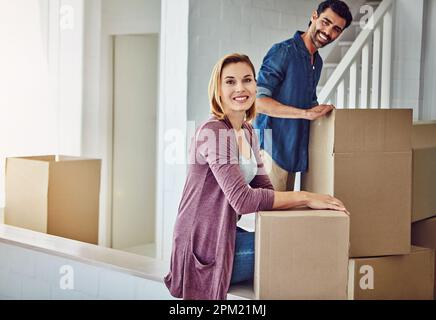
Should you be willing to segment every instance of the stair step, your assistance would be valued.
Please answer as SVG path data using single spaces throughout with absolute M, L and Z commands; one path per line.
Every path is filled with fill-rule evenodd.
M 323 69 L 328 68 L 335 68 L 340 64 L 338 63 L 324 63 L 323 65 Z
M 375 6 L 379 6 L 381 2 L 382 1 L 368 1 L 364 3 L 366 4 L 364 5 L 369 5 L 374 7 Z
M 340 46 L 351 46 L 353 43 L 353 41 L 339 41 L 338 44 Z
M 318 85 L 316 89 L 318 93 L 321 92 L 324 86 L 322 85 Z M 372 87 L 369 87 L 368 89 L 368 93 L 372 93 L 373 89 L 372 91 Z M 361 90 L 361 87 L 358 87 L 358 91 L 360 94 Z M 347 94 L 350 90 L 349 89 L 349 87 L 346 88 Z

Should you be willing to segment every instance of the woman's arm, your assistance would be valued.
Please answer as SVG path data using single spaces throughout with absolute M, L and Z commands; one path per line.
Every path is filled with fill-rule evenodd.
M 214 121 L 203 126 L 196 138 L 196 152 L 198 152 L 198 161 L 207 163 L 216 181 L 229 203 L 238 214 L 245 214 L 272 209 L 274 195 L 274 191 L 270 189 L 256 188 L 252 188 L 246 183 L 239 166 L 238 152 L 236 140 L 229 134 L 230 139 L 227 139 L 227 134 L 234 132 L 228 128 L 220 121 Z
M 273 209 L 287 209 L 304 206 L 308 207 L 312 209 L 329 209 L 333 210 L 344 211 L 348 213 L 343 203 L 339 200 L 331 196 L 327 195 L 317 194 L 303 191 L 297 192 L 279 192 L 275 191 L 274 196 Z

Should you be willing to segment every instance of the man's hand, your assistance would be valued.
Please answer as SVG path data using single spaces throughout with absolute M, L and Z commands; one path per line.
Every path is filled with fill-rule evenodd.
M 334 105 L 321 104 L 310 109 L 305 110 L 304 119 L 311 120 L 315 120 L 325 115 L 334 109 L 335 109 Z

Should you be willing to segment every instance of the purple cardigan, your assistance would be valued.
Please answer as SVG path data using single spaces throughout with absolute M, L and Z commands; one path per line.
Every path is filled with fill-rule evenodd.
M 258 165 L 258 173 L 248 186 L 245 181 L 238 164 L 238 149 L 234 132 L 229 121 L 212 118 L 198 129 L 191 145 L 189 156 L 190 164 L 174 230 L 170 270 L 164 279 L 166 285 L 173 296 L 178 298 L 210 300 L 214 299 L 225 300 L 230 283 L 235 247 L 236 226 L 238 215 L 273 209 L 274 191 L 260 158 L 258 140 L 251 125 L 245 122 L 243 126 L 248 141 L 253 149 Z

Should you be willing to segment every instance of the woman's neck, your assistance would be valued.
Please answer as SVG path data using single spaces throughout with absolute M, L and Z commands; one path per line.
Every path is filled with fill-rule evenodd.
M 228 114 L 227 117 L 232 125 L 232 126 L 236 131 L 240 131 L 242 128 L 243 123 L 245 118 L 245 111 L 244 113 Z

